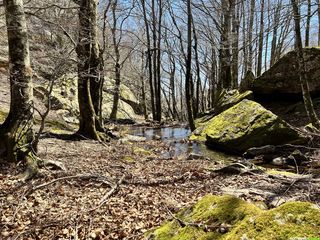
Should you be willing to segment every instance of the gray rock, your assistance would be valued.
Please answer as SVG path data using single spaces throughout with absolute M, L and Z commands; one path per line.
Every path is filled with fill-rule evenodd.
M 260 99 L 271 100 L 272 98 L 276 98 L 297 97 L 301 98 L 301 90 L 296 53 L 295 51 L 291 51 L 285 55 L 268 70 L 259 77 L 255 79 L 253 83 L 252 90 L 254 92 L 254 96 Z M 307 76 L 310 92 L 314 94 L 320 93 L 320 48 L 305 48 L 303 51 L 304 55 L 304 59 L 306 64 Z

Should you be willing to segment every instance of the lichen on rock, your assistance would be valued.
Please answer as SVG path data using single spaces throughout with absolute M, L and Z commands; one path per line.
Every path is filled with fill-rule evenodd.
M 206 144 L 211 147 L 230 152 L 239 153 L 244 153 L 248 148 L 257 147 L 268 145 L 278 145 L 288 143 L 300 143 L 305 141 L 304 137 L 286 122 L 254 101 L 246 100 L 246 99 L 211 119 L 207 122 L 202 124 L 199 128 L 195 130 L 190 138 L 192 140 L 206 141 Z
M 4 122 L 5 118 L 7 117 L 8 113 L 1 110 L 0 111 L 0 123 Z

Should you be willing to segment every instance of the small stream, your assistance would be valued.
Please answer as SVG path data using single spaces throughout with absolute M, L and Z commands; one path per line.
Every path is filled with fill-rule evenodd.
M 236 160 L 236 157 L 219 152 L 209 149 L 203 144 L 192 142 L 192 143 L 188 141 L 188 138 L 191 133 L 190 129 L 186 127 L 178 126 L 173 127 L 154 128 L 138 127 L 132 127 L 130 133 L 132 135 L 144 137 L 148 140 L 156 139 L 162 141 L 166 143 L 170 146 L 170 150 L 164 153 L 163 157 L 167 158 L 171 158 L 183 156 L 189 156 L 190 154 L 201 155 L 206 158 L 209 158 L 215 161 L 220 162 L 230 162 Z

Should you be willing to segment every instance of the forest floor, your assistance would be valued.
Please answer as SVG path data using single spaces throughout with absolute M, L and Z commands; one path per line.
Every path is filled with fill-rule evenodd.
M 89 140 L 75 141 L 59 139 L 45 133 L 40 141 L 39 154 L 40 159 L 59 161 L 66 166 L 65 170 L 45 168 L 41 170 L 43 176 L 26 182 L 21 180 L 21 174 L 24 168 L 23 164 L 17 165 L 0 163 L 0 239 L 143 239 L 145 232 L 157 226 L 164 220 L 169 218 L 181 208 L 190 205 L 206 194 L 217 194 L 232 193 L 246 200 L 263 203 L 266 207 L 273 207 L 290 200 L 310 201 L 320 205 L 320 175 L 309 176 L 307 172 L 299 175 L 291 174 L 280 174 L 276 171 L 257 173 L 252 172 L 228 174 L 214 171 L 224 166 L 214 159 L 202 158 L 189 160 L 187 155 L 166 159 L 163 153 L 170 151 L 170 146 L 165 142 L 154 140 L 149 140 L 145 142 L 132 142 L 117 140 L 102 144 L 98 142 Z M 0 110 L 7 112 L 9 105 L 8 87 L 0 76 Z M 315 153 L 315 158 L 320 159 L 320 153 Z M 50 119 L 54 125 L 56 119 Z
M 44 176 L 27 182 L 22 182 L 19 177 L 23 166 L 9 165 L 0 165 L 0 239 L 143 239 L 145 232 L 158 225 L 182 207 L 190 205 L 206 194 L 221 194 L 233 190 L 243 199 L 256 202 L 264 202 L 269 208 L 289 200 L 296 200 L 309 201 L 320 204 L 320 178 L 303 175 L 267 173 L 225 174 L 213 171 L 222 167 L 212 159 L 205 159 L 189 160 L 185 157 L 166 159 L 162 157 L 162 153 L 169 150 L 165 142 L 153 140 L 142 142 L 130 142 L 119 140 L 113 140 L 109 143 L 103 144 L 90 140 L 76 141 L 61 140 L 47 135 L 40 141 L 39 156 L 43 159 L 61 161 L 66 167 L 66 171 L 58 170 L 42 169 Z

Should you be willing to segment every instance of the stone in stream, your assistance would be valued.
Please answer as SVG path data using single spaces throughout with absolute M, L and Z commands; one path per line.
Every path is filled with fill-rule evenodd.
M 193 153 L 194 152 L 190 153 L 188 157 L 187 156 L 187 160 L 195 160 L 202 159 L 205 157 L 201 154 Z
M 206 145 L 213 148 L 229 152 L 241 154 L 250 148 L 255 147 L 259 147 L 267 145 L 280 145 L 288 143 L 295 144 L 304 143 L 307 139 L 291 126 L 276 115 L 266 109 L 259 104 L 255 102 L 246 99 L 211 119 L 195 130 L 189 140 L 194 140 L 205 141 Z
M 119 140 L 121 140 L 121 142 L 144 142 L 146 141 L 146 137 L 136 136 L 134 135 L 126 134 L 124 138 Z

